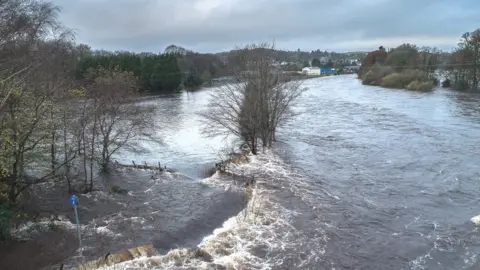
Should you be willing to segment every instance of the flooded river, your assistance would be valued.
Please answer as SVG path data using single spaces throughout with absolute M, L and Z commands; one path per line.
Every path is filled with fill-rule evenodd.
M 303 113 L 279 131 L 277 144 L 270 152 L 252 158 L 250 163 L 235 169 L 241 174 L 255 175 L 258 186 L 245 212 L 243 188 L 232 179 L 215 175 L 208 178 L 202 177 L 202 171 L 219 159 L 217 153 L 226 143 L 218 139 L 206 139 L 201 136 L 196 112 L 206 108 L 209 90 L 147 100 L 157 105 L 159 117 L 169 119 L 157 134 L 165 139 L 163 146 L 142 142 L 149 151 L 135 154 L 124 152 L 116 158 L 123 162 L 161 163 L 176 169 L 179 173 L 158 174 L 128 171 L 102 179 L 102 186 L 119 185 L 129 191 L 127 196 L 100 191 L 80 196 L 80 211 L 85 250 L 64 260 L 66 265 L 72 266 L 83 261 L 141 244 L 153 243 L 162 255 L 149 259 L 143 258 L 118 265 L 115 269 L 175 269 L 196 268 L 211 269 L 214 265 L 242 269 L 479 269 L 480 232 L 468 219 L 480 214 L 480 145 L 480 96 L 457 93 L 439 89 L 431 93 L 421 93 L 364 86 L 353 75 L 321 78 L 304 81 L 308 89 L 296 110 Z M 46 209 L 54 208 L 68 219 L 61 222 L 66 230 L 75 234 L 70 206 L 60 206 L 44 190 L 40 205 Z M 186 256 L 184 248 L 200 246 L 211 255 L 210 260 Z

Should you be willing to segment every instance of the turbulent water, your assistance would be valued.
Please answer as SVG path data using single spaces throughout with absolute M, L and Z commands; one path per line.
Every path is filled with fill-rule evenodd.
M 117 158 L 124 162 L 158 162 L 177 169 L 179 174 L 153 175 L 149 172 L 131 172 L 103 179 L 104 185 L 118 184 L 130 191 L 127 195 L 114 195 L 100 191 L 81 196 L 81 219 L 85 250 L 67 260 L 66 265 L 73 265 L 109 251 L 113 252 L 139 244 L 152 243 L 161 251 L 161 256 L 139 259 L 118 265 L 115 269 L 211 268 L 218 265 L 241 269 L 479 269 L 480 232 L 469 219 L 480 214 L 480 173 L 478 166 L 480 159 L 479 133 L 480 123 L 480 97 L 438 89 L 430 94 L 363 86 L 352 76 L 335 76 L 304 81 L 308 89 L 296 110 L 303 113 L 279 131 L 277 144 L 271 151 L 251 158 L 251 162 L 235 169 L 241 174 L 255 175 L 258 185 L 246 209 L 243 201 L 243 188 L 232 179 L 217 175 L 202 179 L 202 171 L 218 159 L 216 153 L 225 143 L 218 139 L 205 139 L 200 134 L 197 112 L 206 106 L 210 89 L 190 95 L 184 94 L 149 100 L 157 105 L 159 116 L 169 119 L 158 135 L 165 138 L 164 145 L 156 146 L 146 144 L 147 152 L 138 154 L 123 153 Z M 186 249 L 199 245 L 213 257 L 211 262 L 188 256 Z M 60 221 L 68 230 L 75 232 L 70 221 Z M 45 208 L 51 207 L 45 194 L 42 202 Z

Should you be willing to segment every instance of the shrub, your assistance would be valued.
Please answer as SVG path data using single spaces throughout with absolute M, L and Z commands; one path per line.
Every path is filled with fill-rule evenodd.
M 383 78 L 380 85 L 387 88 L 405 88 L 409 89 L 408 86 L 411 83 L 415 81 L 428 83 L 430 84 L 434 84 L 432 80 L 427 77 L 424 72 L 417 70 L 406 70 L 399 73 L 394 73 L 387 76 Z M 416 83 L 411 86 L 416 87 L 418 83 Z M 422 86 L 423 88 L 427 86 L 427 84 Z
M 114 184 L 111 188 L 111 192 L 125 195 L 126 194 L 129 192 L 127 190 L 115 185 Z
M 433 81 L 426 81 L 422 82 L 416 80 L 409 83 L 406 88 L 410 90 L 423 91 L 427 91 L 432 89 L 436 86 L 435 85 Z
M 394 71 L 392 68 L 384 66 L 379 65 L 375 65 L 363 76 L 362 80 L 362 84 L 367 85 L 380 85 L 382 78 L 388 75 L 393 73 Z
M 445 79 L 442 83 L 442 87 L 447 88 L 451 87 L 451 83 L 450 79 Z
M 416 69 L 410 69 L 402 72 L 403 73 L 406 79 L 410 80 L 410 82 L 415 80 L 422 81 L 431 81 L 428 77 L 423 71 Z
M 394 73 L 387 76 L 382 79 L 380 84 L 382 87 L 391 88 L 404 88 L 407 82 L 405 79 L 405 76 L 401 73 Z

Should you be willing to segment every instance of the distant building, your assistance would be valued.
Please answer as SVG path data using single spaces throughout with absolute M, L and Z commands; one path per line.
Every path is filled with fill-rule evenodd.
M 355 65 L 351 66 L 345 66 L 344 69 L 358 70 L 360 67 L 361 66 Z
M 302 74 L 307 75 L 320 75 L 321 73 L 321 69 L 317 67 L 306 67 L 302 69 Z
M 347 73 L 353 73 L 357 72 L 360 68 L 360 66 L 356 65 L 352 66 L 346 66 L 344 67 L 344 71 Z
M 333 68 L 328 68 L 310 67 L 307 67 L 303 68 L 301 73 L 305 75 L 315 75 L 328 74 L 332 74 L 336 73 L 337 69 Z
M 320 74 L 332 74 L 336 72 L 336 69 L 334 68 L 320 68 Z
M 226 76 L 222 77 L 214 78 L 212 80 L 212 85 L 223 85 L 228 83 L 232 83 L 235 82 L 235 77 L 231 76 Z

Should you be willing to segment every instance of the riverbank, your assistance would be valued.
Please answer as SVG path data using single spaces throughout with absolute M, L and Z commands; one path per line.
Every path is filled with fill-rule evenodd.
M 383 88 L 363 86 L 354 74 L 306 80 L 304 86 L 310 88 L 298 103 L 295 112 L 304 112 L 277 132 L 277 141 L 272 150 L 250 158 L 249 162 L 235 167 L 237 175 L 254 175 L 257 185 L 247 207 L 230 205 L 231 199 L 243 202 L 244 188 L 234 184 L 233 177 L 221 173 L 205 178 L 196 175 L 220 160 L 212 147 L 222 148 L 225 143 L 206 139 L 200 136 L 195 112 L 205 108 L 208 91 L 156 100 L 163 113 L 169 113 L 172 124 L 163 129 L 166 144 L 161 147 L 146 145 L 150 152 L 133 155 L 122 154 L 127 165 L 133 160 L 155 164 L 158 160 L 191 177 L 174 180 L 175 174 L 166 174 L 163 178 L 151 179 L 147 171 L 137 171 L 146 174 L 145 179 L 136 177 L 134 172 L 128 172 L 120 178 L 121 187 L 133 192 L 125 195 L 94 192 L 88 199 L 80 195 L 81 214 L 94 216 L 82 227 L 89 244 L 98 234 L 109 250 L 124 250 L 136 244 L 151 243 L 158 246 L 180 243 L 151 258 L 141 258 L 117 265 L 115 269 L 207 269 L 216 263 L 234 269 L 339 269 L 360 267 L 367 269 L 478 269 L 480 248 L 476 243 L 480 233 L 470 219 L 479 214 L 477 191 L 480 187 L 478 176 L 478 131 L 480 127 L 480 96 L 441 89 L 427 93 L 412 91 L 387 91 Z M 119 211 L 111 214 L 97 213 L 84 204 L 97 199 L 102 205 L 111 203 Z M 212 263 L 192 257 L 188 247 L 201 247 L 212 256 Z M 83 263 L 85 254 L 66 259 L 71 266 Z M 86 249 L 93 259 L 99 258 L 100 246 Z M 183 244 L 185 238 L 194 239 L 198 229 L 207 235 Z M 70 213 L 71 209 L 65 196 L 60 199 Z M 111 249 L 111 242 L 125 244 Z M 104 183 L 115 183 L 115 176 Z M 217 219 L 217 215 L 226 217 L 226 221 Z M 75 226 L 69 232 L 75 236 Z M 53 266 L 44 270 L 59 270 Z
M 143 257 L 128 261 L 107 269 L 196 269 L 260 269 L 269 267 L 274 264 L 267 258 L 273 252 L 277 253 L 282 241 L 293 232 L 293 228 L 288 224 L 286 213 L 281 209 L 276 208 L 277 203 L 269 199 L 273 199 L 264 185 L 268 186 L 272 183 L 265 182 L 266 178 L 273 175 L 280 176 L 275 173 L 264 174 L 264 168 L 271 168 L 270 153 L 263 153 L 257 156 L 248 156 L 249 162 L 244 162 L 230 167 L 227 173 L 217 173 L 200 181 L 203 186 L 218 188 L 225 192 L 239 190 L 243 194 L 242 198 L 245 202 L 245 189 L 243 183 L 246 175 L 255 175 L 256 182 L 260 185 L 251 190 L 250 198 L 247 202 L 242 204 L 241 211 L 227 219 L 223 223 L 200 239 L 199 244 L 190 248 L 186 245 L 182 245 L 177 248 L 153 257 Z
M 341 75 L 343 74 L 329 74 L 311 75 L 298 74 L 292 77 L 295 80 L 306 80 L 320 78 L 332 76 L 336 76 Z
M 231 168 L 247 161 L 248 151 L 233 156 L 223 163 L 228 169 L 223 173 L 217 172 L 214 177 L 229 185 L 239 187 L 226 190 L 214 186 L 206 185 L 173 170 L 153 170 L 130 166 L 118 166 L 109 174 L 101 174 L 95 181 L 95 191 L 85 194 L 77 194 L 80 199 L 79 214 L 82 234 L 83 250 L 79 253 L 72 209 L 68 202 L 68 188 L 65 184 L 48 182 L 34 185 L 29 193 L 22 197 L 23 210 L 36 216 L 36 221 L 32 220 L 26 224 L 21 224 L 14 232 L 15 240 L 1 246 L 2 258 L 0 262 L 0 269 L 7 269 L 14 261 L 19 261 L 18 269 L 40 269 L 45 267 L 54 269 L 62 264 L 72 266 L 115 252 L 142 244 L 153 243 L 159 253 L 163 254 L 179 246 L 186 248 L 194 248 L 207 235 L 211 233 L 229 218 L 236 215 L 246 207 L 245 183 L 249 182 L 245 175 L 237 175 Z M 31 254 L 32 261 L 20 262 L 25 254 Z M 125 190 L 125 192 L 115 192 L 115 188 Z
M 204 236 L 209 234 L 226 220 L 242 210 L 244 197 L 240 189 L 224 190 L 204 185 L 179 173 L 166 172 L 159 174 L 141 170 L 118 170 L 97 180 L 96 186 L 99 190 L 86 194 L 79 194 L 79 214 L 84 248 L 81 253 L 76 252 L 78 245 L 76 238 L 73 211 L 68 202 L 68 194 L 66 187 L 61 185 L 52 185 L 48 183 L 36 185 L 31 189 L 34 196 L 26 196 L 25 207 L 27 211 L 51 214 L 62 218 L 62 221 L 55 221 L 56 229 L 45 233 L 41 230 L 32 230 L 29 240 L 9 243 L 3 251 L 0 269 L 7 269 L 10 262 L 22 259 L 23 255 L 37 250 L 34 264 L 25 264 L 23 269 L 37 269 L 62 263 L 66 265 L 75 265 L 95 258 L 102 254 L 118 251 L 143 244 L 153 243 L 159 252 L 166 252 L 178 246 L 193 247 L 199 243 Z M 126 195 L 110 192 L 112 184 L 128 191 Z
M 433 90 L 439 84 L 437 78 L 429 76 L 424 72 L 420 70 L 410 69 L 404 70 L 400 72 L 397 72 L 392 68 L 388 66 L 375 65 L 368 70 L 358 74 L 358 76 L 363 85 L 380 86 L 384 88 L 404 89 L 424 92 Z

